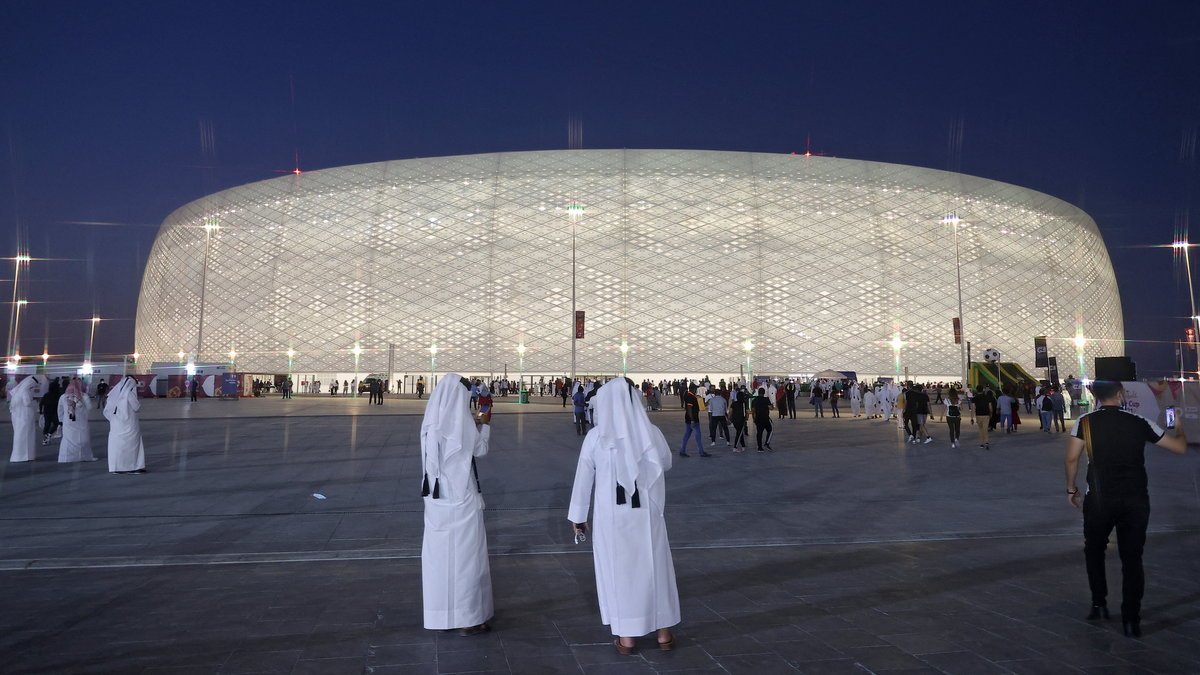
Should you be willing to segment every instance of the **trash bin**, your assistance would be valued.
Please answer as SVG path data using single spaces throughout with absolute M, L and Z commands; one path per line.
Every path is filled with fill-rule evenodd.
M 525 404 L 529 403 L 529 390 L 521 390 L 519 393 L 519 397 L 518 404 Z

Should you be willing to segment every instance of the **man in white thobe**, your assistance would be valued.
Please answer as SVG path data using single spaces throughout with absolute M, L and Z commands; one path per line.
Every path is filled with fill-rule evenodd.
M 660 649 L 671 649 L 675 644 L 669 628 L 680 621 L 678 593 L 665 522 L 665 472 L 671 468 L 672 453 L 662 432 L 652 424 L 638 401 L 636 388 L 627 379 L 617 378 L 602 386 L 593 400 L 597 410 L 597 425 L 585 439 L 578 462 L 568 517 L 579 534 L 583 532 L 589 511 L 589 502 L 595 485 L 595 504 L 593 549 L 600 617 L 616 637 L 614 644 L 623 655 L 632 652 L 634 638 L 656 630 Z
M 860 407 L 862 403 L 862 394 L 857 382 L 851 382 L 849 387 L 850 391 L 850 400 L 853 417 L 858 417 L 860 413 Z
M 133 377 L 127 376 L 109 393 L 103 413 L 110 424 L 108 439 L 108 463 L 110 473 L 124 474 L 145 473 L 145 454 L 137 413 L 140 409 L 140 402 L 137 395 L 137 382 Z
M 33 399 L 42 382 L 38 376 L 28 376 L 11 388 L 8 393 L 8 398 L 13 431 L 13 447 L 9 462 L 33 461 L 36 457 L 38 418 L 38 403 Z
M 483 517 L 484 505 L 473 458 L 487 455 L 490 435 L 490 411 L 483 416 L 481 426 L 477 427 L 469 409 L 470 383 L 458 374 L 450 373 L 443 377 L 430 394 L 421 429 L 424 512 L 424 531 L 422 545 L 422 573 L 424 628 L 434 630 L 460 629 L 465 636 L 490 630 L 487 621 L 493 617 L 493 597 Z
M 63 436 L 60 446 L 58 461 L 64 463 L 95 460 L 90 443 L 89 421 L 88 417 L 90 404 L 90 399 L 86 394 L 82 381 L 78 378 L 73 378 L 65 393 L 60 398 L 58 404 L 58 415 L 63 427 Z

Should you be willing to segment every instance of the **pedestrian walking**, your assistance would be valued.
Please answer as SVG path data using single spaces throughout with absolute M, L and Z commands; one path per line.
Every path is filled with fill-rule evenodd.
M 1180 455 L 1185 454 L 1187 443 L 1181 427 L 1170 437 L 1154 422 L 1124 410 L 1124 394 L 1121 382 L 1097 381 L 1090 388 L 1100 407 L 1077 420 L 1066 450 L 1065 464 L 1067 495 L 1071 505 L 1083 509 L 1085 562 L 1091 595 L 1091 609 L 1086 618 L 1093 621 L 1109 618 L 1106 600 L 1108 592 L 1104 558 L 1110 534 L 1115 528 L 1122 572 L 1122 628 L 1126 636 L 1141 637 L 1141 607 L 1145 584 L 1142 559 L 1150 510 L 1144 454 L 1146 443 L 1152 443 Z M 1076 481 L 1080 456 L 1087 451 L 1086 493 L 1080 496 Z

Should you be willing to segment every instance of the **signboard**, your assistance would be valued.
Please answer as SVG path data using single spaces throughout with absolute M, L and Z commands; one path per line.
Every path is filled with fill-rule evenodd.
M 954 344 L 962 344 L 962 338 L 961 321 L 959 317 L 955 317 L 953 320 L 953 324 Z
M 583 339 L 585 331 L 585 312 L 581 310 L 575 311 L 575 339 Z
M 1056 389 L 1060 388 L 1058 368 L 1056 357 L 1048 357 L 1047 361 L 1051 385 Z
M 1035 337 L 1035 367 L 1040 368 L 1044 368 L 1048 367 L 1048 361 L 1047 336 Z
M 222 385 L 221 396 L 238 397 L 238 374 L 227 372 L 222 374 Z

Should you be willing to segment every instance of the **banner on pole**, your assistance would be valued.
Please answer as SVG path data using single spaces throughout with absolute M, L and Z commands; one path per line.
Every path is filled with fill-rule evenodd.
M 1035 367 L 1040 368 L 1044 368 L 1048 367 L 1048 359 L 1047 336 L 1035 337 Z
M 1047 365 L 1052 386 L 1056 389 L 1060 388 L 1058 368 L 1056 357 L 1048 357 L 1047 361 L 1048 365 Z
M 953 324 L 954 344 L 962 344 L 962 338 L 961 321 L 959 317 L 955 317 L 953 320 Z
M 585 331 L 585 312 L 581 310 L 577 310 L 575 313 L 575 339 L 583 339 Z

